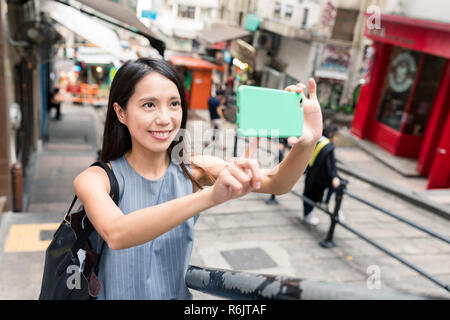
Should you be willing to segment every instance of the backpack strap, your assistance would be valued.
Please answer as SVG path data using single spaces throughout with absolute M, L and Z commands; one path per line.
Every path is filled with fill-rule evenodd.
M 108 165 L 101 161 L 97 161 L 89 167 L 98 166 L 104 169 L 108 176 L 110 184 L 110 196 L 113 200 L 116 205 L 118 205 L 119 195 L 119 186 L 116 178 L 113 171 L 109 167 Z M 83 247 L 83 244 L 87 241 L 89 237 L 95 229 L 92 224 L 86 216 L 85 222 L 85 226 L 74 244 L 71 249 L 73 256 L 76 256 L 79 249 Z M 69 210 L 68 215 L 72 208 L 77 198 L 76 195 Z M 103 242 L 100 254 L 101 255 L 104 245 L 104 240 Z
M 313 154 L 310 159 L 308 165 L 309 167 L 313 167 L 316 159 L 321 152 L 324 147 L 330 144 L 329 138 L 322 136 L 317 143 L 314 151 Z

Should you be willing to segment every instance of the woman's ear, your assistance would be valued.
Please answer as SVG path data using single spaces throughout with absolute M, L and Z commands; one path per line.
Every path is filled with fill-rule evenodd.
M 126 114 L 124 109 L 116 102 L 113 105 L 113 107 L 116 113 L 118 119 L 122 124 L 126 125 Z

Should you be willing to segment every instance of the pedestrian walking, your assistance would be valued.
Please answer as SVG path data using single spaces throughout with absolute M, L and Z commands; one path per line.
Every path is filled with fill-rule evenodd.
M 60 95 L 59 92 L 60 91 L 58 87 L 55 87 L 51 92 L 49 96 L 48 107 L 49 116 L 52 111 L 52 109 L 56 109 L 56 113 L 54 117 L 55 120 L 60 120 L 61 118 L 61 104 L 62 100 Z
M 306 172 L 305 185 L 303 195 L 313 201 L 317 203 L 321 204 L 325 189 L 329 190 L 324 204 L 328 210 L 328 204 L 334 191 L 338 188 L 341 182 L 342 178 L 338 175 L 336 167 L 336 161 L 334 151 L 335 147 L 334 142 L 338 132 L 338 127 L 334 124 L 328 124 L 323 131 L 323 135 L 319 140 L 312 156 L 309 162 Z M 304 214 L 303 221 L 312 225 L 317 225 L 320 221 L 313 211 L 314 206 L 308 203 L 304 199 L 303 203 L 304 209 Z
M 305 100 L 304 132 L 301 138 L 289 137 L 292 149 L 277 170 L 267 172 L 260 169 L 256 160 L 244 158 L 226 161 L 217 157 L 183 153 L 182 139 L 178 139 L 180 131 L 186 129 L 187 109 L 183 87 L 176 72 L 169 63 L 158 59 L 141 58 L 135 61 L 128 61 L 118 70 L 111 87 L 105 126 L 101 159 L 113 170 L 119 185 L 119 200 L 117 206 L 109 195 L 110 189 L 108 176 L 102 168 L 90 167 L 76 177 L 73 184 L 75 192 L 83 204 L 87 215 L 97 232 L 89 238 L 94 248 L 98 248 L 99 235 L 106 242 L 100 264 L 98 276 L 102 284 L 98 299 L 192 299 L 185 280 L 193 245 L 194 225 L 202 211 L 251 192 L 284 194 L 292 188 L 305 169 L 321 133 L 322 119 L 321 111 L 316 95 L 315 80 L 310 80 L 309 98 Z M 304 86 L 300 85 L 287 87 L 288 91 L 303 92 Z

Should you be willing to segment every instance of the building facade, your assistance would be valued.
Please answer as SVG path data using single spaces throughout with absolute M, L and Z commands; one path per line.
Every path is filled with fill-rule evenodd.
M 384 10 L 387 2 L 383 0 L 365 0 L 361 1 L 351 0 L 303 0 L 299 1 L 287 0 L 264 0 L 258 2 L 257 14 L 263 18 L 259 31 L 255 36 L 253 45 L 257 48 L 257 69 L 262 72 L 262 85 L 281 89 L 293 83 L 300 82 L 306 82 L 311 77 L 315 78 L 318 84 L 318 92 L 319 100 L 324 108 L 331 108 L 338 110 L 340 105 L 354 106 L 354 93 L 360 82 L 365 56 L 370 49 L 371 41 L 363 37 L 363 30 L 365 21 L 364 14 L 371 6 Z
M 280 89 L 293 82 L 304 81 L 310 76 L 313 70 L 314 59 L 317 49 L 313 44 L 313 29 L 319 18 L 321 5 L 319 1 L 276 1 L 264 0 L 258 2 L 258 8 L 257 13 L 262 19 L 259 30 L 255 36 L 253 44 L 257 51 L 257 57 L 256 70 L 261 73 L 261 85 Z
M 0 69 L 0 94 L 3 98 L 0 102 L 2 115 L 0 119 L 1 136 L 3 140 L 0 152 L 0 170 L 2 178 L 0 180 L 0 196 L 7 196 L 6 210 L 22 211 L 23 207 L 24 182 L 28 175 L 27 169 L 33 153 L 41 147 L 43 142 L 47 137 L 47 125 L 46 108 L 42 107 L 47 105 L 50 67 L 49 61 L 53 53 L 52 45 L 61 39 L 59 35 L 54 29 L 49 21 L 44 18 L 39 17 L 39 3 L 35 1 L 1 1 L 1 43 L 0 58 L 2 67 Z
M 362 16 L 366 9 L 368 1 L 334 0 L 305 0 L 301 1 L 285 0 L 265 0 L 258 2 L 258 14 L 263 18 L 259 33 L 255 38 L 254 45 L 258 50 L 257 68 L 262 72 L 262 85 L 281 89 L 293 83 L 300 82 L 306 83 L 310 77 L 314 77 L 318 83 L 319 100 L 324 108 L 340 104 L 347 99 L 342 98 L 342 92 L 352 92 L 358 80 L 351 77 L 352 70 L 359 68 L 363 58 L 353 59 L 352 56 L 361 55 L 364 46 L 360 43 L 361 34 L 357 31 L 362 28 Z M 270 41 L 259 42 L 260 37 Z M 351 99 L 351 94 L 345 94 Z
M 140 8 L 144 8 L 154 13 L 153 23 L 149 23 L 149 27 L 154 31 L 158 33 L 159 37 L 165 41 L 168 51 L 180 52 L 190 53 L 197 50 L 199 45 L 196 39 L 198 32 L 206 28 L 218 19 L 219 7 L 219 0 L 166 0 L 162 1 L 154 1 L 147 4 L 147 6 L 139 4 Z
M 218 21 L 233 25 L 237 25 L 243 27 L 245 23 L 247 15 L 250 13 L 256 13 L 258 5 L 259 0 L 219 0 L 219 7 Z

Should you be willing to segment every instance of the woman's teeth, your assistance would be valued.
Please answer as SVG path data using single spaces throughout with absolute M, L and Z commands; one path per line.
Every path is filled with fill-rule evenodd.
M 151 134 L 159 137 L 164 137 L 162 138 L 169 136 L 170 132 L 170 131 L 161 132 L 159 131 L 150 131 Z

